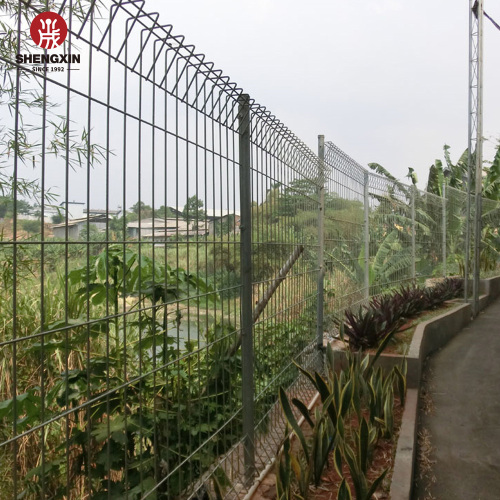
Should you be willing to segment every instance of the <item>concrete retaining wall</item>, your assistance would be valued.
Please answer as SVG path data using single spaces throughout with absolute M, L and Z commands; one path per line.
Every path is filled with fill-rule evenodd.
M 454 309 L 444 313 L 437 317 L 421 323 L 417 325 L 409 351 L 406 357 L 408 369 L 407 372 L 407 388 L 418 388 L 420 383 L 420 379 L 422 364 L 426 357 L 432 352 L 438 349 L 444 345 L 459 332 L 465 326 L 470 322 L 471 314 L 471 308 L 470 304 L 461 304 Z M 392 354 L 382 354 L 377 361 L 375 366 L 380 366 L 389 371 L 395 366 L 400 366 L 404 358 L 404 355 Z M 347 367 L 346 353 L 342 350 L 334 350 L 335 369 L 339 369 Z
M 500 277 L 495 277 L 493 278 L 480 280 L 480 293 L 488 296 L 488 303 L 493 301 L 500 296 Z
M 392 500 L 411 500 L 417 444 L 418 398 L 423 363 L 430 354 L 444 346 L 466 326 L 470 323 L 472 310 L 471 305 L 457 302 L 457 308 L 417 325 L 407 357 L 407 383 L 408 391 L 404 414 L 396 451 L 396 457 L 391 485 L 390 496 Z M 500 296 L 500 278 L 481 280 L 480 310 L 484 309 L 491 301 Z M 394 366 L 402 364 L 403 356 L 394 354 L 382 354 L 375 365 L 380 366 L 387 370 L 391 370 Z M 345 366 L 346 356 L 344 351 L 336 350 L 334 356 L 336 367 Z

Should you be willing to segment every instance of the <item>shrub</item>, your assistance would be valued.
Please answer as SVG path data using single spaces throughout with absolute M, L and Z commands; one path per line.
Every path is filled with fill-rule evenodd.
M 447 300 L 450 300 L 461 295 L 463 292 L 463 280 L 460 278 L 447 278 L 430 287 L 426 287 L 424 290 L 424 294 L 426 302 L 426 309 L 432 309 L 437 307 Z
M 405 318 L 410 318 L 418 314 L 425 309 L 426 305 L 425 297 L 422 289 L 415 285 L 402 285 L 393 295 L 399 297 L 400 308 L 401 316 Z
M 40 220 L 22 220 L 21 225 L 23 230 L 31 234 L 37 234 L 41 232 L 41 224 Z
M 463 280 L 459 278 L 447 278 L 430 287 L 422 288 L 415 285 L 401 285 L 398 290 L 372 298 L 368 306 L 360 307 L 357 313 L 350 310 L 345 310 L 345 319 L 342 326 L 344 335 L 353 350 L 377 347 L 383 338 L 393 335 L 405 320 L 413 317 L 425 310 L 436 308 L 446 301 L 460 296 L 463 291 Z
M 346 320 L 344 324 L 343 333 L 352 349 L 365 349 L 377 346 L 383 338 L 393 334 L 397 330 L 400 325 L 400 320 L 394 321 L 394 315 L 388 308 L 381 312 L 371 307 L 360 307 L 357 313 L 346 310 L 345 315 Z M 390 323 L 386 318 L 390 317 Z

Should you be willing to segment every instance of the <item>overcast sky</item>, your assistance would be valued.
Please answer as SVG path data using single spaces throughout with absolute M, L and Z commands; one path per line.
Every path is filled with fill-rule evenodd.
M 467 146 L 468 60 L 468 0 L 327 0 L 251 0 L 147 0 L 145 9 L 160 12 L 160 23 L 173 24 L 175 33 L 181 34 L 220 69 L 255 99 L 271 111 L 311 148 L 316 151 L 318 134 L 323 134 L 360 163 L 377 162 L 402 179 L 410 166 L 417 170 L 420 187 L 425 187 L 429 165 L 442 156 L 442 148 L 445 143 L 451 146 L 452 159 L 456 160 Z M 500 135 L 500 33 L 485 19 L 484 136 L 493 142 L 485 145 L 485 159 L 492 158 L 493 146 Z M 500 23 L 500 3 L 486 0 L 485 11 Z

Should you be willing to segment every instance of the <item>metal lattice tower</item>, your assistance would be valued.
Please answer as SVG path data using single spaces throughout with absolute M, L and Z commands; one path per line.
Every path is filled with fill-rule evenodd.
M 478 313 L 479 309 L 480 252 L 481 234 L 481 216 L 482 208 L 481 204 L 482 178 L 482 149 L 483 93 L 483 34 L 484 0 L 470 0 L 469 25 L 469 102 L 468 125 L 468 151 L 467 206 L 466 248 L 465 257 L 465 299 L 469 301 L 469 267 L 471 240 L 473 240 L 473 313 L 475 317 Z

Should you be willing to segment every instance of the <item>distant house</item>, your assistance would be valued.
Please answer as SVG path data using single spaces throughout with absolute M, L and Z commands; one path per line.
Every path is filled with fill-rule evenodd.
M 234 226 L 232 232 L 238 234 L 240 231 L 240 213 L 232 210 L 224 209 L 204 209 L 205 215 L 202 220 L 200 220 L 198 225 L 206 222 L 208 225 L 208 234 L 213 236 L 216 232 L 216 228 L 218 224 L 222 224 L 229 219 L 230 216 L 234 216 Z M 168 207 L 173 211 L 171 212 L 178 214 L 181 219 L 182 216 L 183 208 Z
M 83 208 L 85 203 L 73 202 L 64 202 L 58 207 L 50 207 L 50 215 L 62 215 L 65 219 L 62 223 L 52 224 L 53 234 L 55 238 L 66 238 L 66 227 L 69 240 L 79 240 L 82 230 L 87 227 L 87 223 L 95 227 L 102 232 L 106 232 L 106 227 L 112 217 L 117 216 L 121 213 L 121 210 L 101 209 L 89 209 Z M 66 208 L 68 213 L 67 216 L 68 221 L 66 224 Z
M 223 215 L 219 217 L 214 217 L 210 220 L 209 225 L 209 235 L 216 235 L 218 227 L 223 228 L 223 232 L 226 232 L 238 234 L 240 233 L 240 222 L 241 218 L 239 214 L 229 213 L 230 214 Z
M 198 224 L 196 228 L 194 222 L 188 223 L 180 218 L 169 218 L 165 219 L 157 218 L 148 218 L 130 222 L 127 224 L 128 236 L 134 239 L 143 240 L 165 241 L 169 238 L 182 236 L 183 237 L 204 236 L 208 234 L 208 225 L 204 223 Z
M 83 209 L 83 213 L 84 215 L 95 216 L 103 216 L 107 215 L 110 217 L 117 217 L 121 212 L 120 208 L 115 210 L 109 209 Z
M 94 215 L 92 216 L 71 220 L 58 224 L 54 224 L 52 227 L 54 237 L 65 239 L 66 237 L 66 230 L 68 239 L 75 240 L 81 239 L 80 238 L 81 233 L 84 228 L 87 228 L 87 224 L 94 225 L 99 231 L 106 231 L 106 226 L 110 218 L 105 215 Z
M 44 220 L 45 223 L 52 223 L 55 216 L 61 216 L 70 220 L 73 220 L 83 218 L 85 212 L 84 207 L 85 203 L 73 201 L 71 202 L 62 202 L 58 205 L 45 204 L 43 208 Z M 40 219 L 42 212 L 42 207 L 38 205 L 32 208 L 28 214 L 23 214 L 17 217 L 21 219 L 36 220 Z

